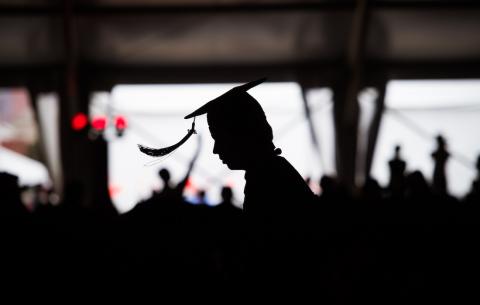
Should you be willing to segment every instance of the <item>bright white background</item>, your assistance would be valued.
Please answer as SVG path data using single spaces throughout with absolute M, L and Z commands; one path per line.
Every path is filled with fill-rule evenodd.
M 191 183 L 185 194 L 193 202 L 196 192 L 200 189 L 206 189 L 209 203 L 213 205 L 220 201 L 220 190 L 223 185 L 233 186 L 236 203 L 240 206 L 243 201 L 244 171 L 230 171 L 213 153 L 213 141 L 209 133 L 205 116 L 197 117 L 196 124 L 198 135 L 194 136 L 170 156 L 153 166 L 145 166 L 152 158 L 138 152 L 137 143 L 154 147 L 162 147 L 172 145 L 180 140 L 191 126 L 192 120 L 184 120 L 183 117 L 202 105 L 238 84 L 209 84 L 205 85 L 123 85 L 115 87 L 110 94 L 97 94 L 93 97 L 91 110 L 92 114 L 105 112 L 106 105 L 111 104 L 112 114 L 122 114 L 128 119 L 128 129 L 122 138 L 112 138 L 109 143 L 109 184 L 114 193 L 113 200 L 119 212 L 129 211 L 139 200 L 150 197 L 152 190 L 163 188 L 157 174 L 159 169 L 164 167 L 170 170 L 173 182 L 178 182 L 185 174 L 187 165 L 201 139 L 202 150 L 192 173 Z M 282 149 L 283 154 L 304 177 L 308 176 L 317 182 L 323 172 L 333 172 L 333 130 L 331 118 L 331 91 L 324 89 L 309 92 L 309 103 L 314 113 L 315 129 L 321 139 L 325 139 L 320 143 L 321 151 L 329 151 L 320 155 L 313 146 L 305 117 L 300 87 L 295 83 L 265 83 L 249 91 L 261 104 L 274 131 L 274 144 Z
M 449 151 L 452 155 L 447 165 L 447 174 L 449 191 L 456 196 L 464 196 L 471 187 L 471 183 L 476 176 L 475 163 L 477 157 L 480 153 L 480 138 L 478 133 L 480 129 L 480 80 L 412 80 L 410 81 L 391 81 L 388 85 L 386 95 L 386 104 L 387 110 L 382 120 L 372 171 L 373 176 L 377 178 L 384 185 L 388 184 L 389 175 L 387 163 L 393 155 L 394 146 L 399 143 L 402 147 L 402 154 L 407 163 L 407 171 L 421 170 L 430 182 L 433 172 L 433 160 L 430 155 L 436 147 L 435 136 L 441 134 L 446 138 Z

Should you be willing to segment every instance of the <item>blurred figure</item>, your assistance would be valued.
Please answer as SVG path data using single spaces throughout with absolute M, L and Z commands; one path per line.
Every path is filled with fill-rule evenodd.
M 434 198 L 429 185 L 423 174 L 417 170 L 406 176 L 406 181 L 405 200 L 400 201 L 395 210 L 397 212 L 392 214 L 392 221 L 400 223 L 410 223 L 425 224 L 438 216 L 433 214 L 438 212 L 439 205 L 432 201 Z
M 231 188 L 227 186 L 224 186 L 221 191 L 221 195 L 222 199 L 221 203 L 215 207 L 217 213 L 221 215 L 220 217 L 234 217 L 240 214 L 241 213 L 241 209 L 240 209 L 234 205 L 233 200 L 233 192 Z
M 400 152 L 401 148 L 398 144 L 395 149 L 394 157 L 389 161 L 390 177 L 388 188 L 391 198 L 398 200 L 403 198 L 405 190 L 405 173 L 406 163 L 400 156 Z
M 480 154 L 477 159 L 476 166 L 477 174 L 475 179 L 472 183 L 471 189 L 465 197 L 463 201 L 463 204 L 460 210 L 458 221 L 461 223 L 478 224 L 478 217 L 480 214 Z
M 196 150 L 191 160 L 188 165 L 187 170 L 184 176 L 177 185 L 172 185 L 171 180 L 171 176 L 169 170 L 165 168 L 160 169 L 158 173 L 159 177 L 163 183 L 163 189 L 152 196 L 158 200 L 167 201 L 183 201 L 183 194 L 184 190 L 187 185 L 189 178 L 190 180 L 191 173 L 197 160 L 201 150 L 201 137 L 199 136 L 197 141 L 197 145 Z
M 4 172 L 0 172 L 0 179 L 1 193 L 2 201 L 0 205 L 0 213 L 2 217 L 6 220 L 11 221 L 24 216 L 28 214 L 28 211 L 21 201 L 21 190 L 18 183 L 18 177 L 14 175 Z
M 381 201 L 382 197 L 382 189 L 379 184 L 377 180 L 369 176 L 366 180 L 362 189 L 362 197 L 364 201 L 368 204 L 372 205 L 376 205 Z
M 188 165 L 187 170 L 183 178 L 176 185 L 171 182 L 171 175 L 168 169 L 163 168 L 158 171 L 158 175 L 163 184 L 163 188 L 159 191 L 153 193 L 151 197 L 138 203 L 132 210 L 125 214 L 122 218 L 134 222 L 138 226 L 144 226 L 148 225 L 155 227 L 163 223 L 163 225 L 172 224 L 180 221 L 186 209 L 183 193 L 200 152 L 201 146 L 201 140 L 199 137 L 196 150 L 191 160 Z
M 197 204 L 201 206 L 208 206 L 208 201 L 206 195 L 206 191 L 202 189 L 200 189 L 197 193 Z
M 35 185 L 33 188 L 34 192 L 33 203 L 33 209 L 36 213 L 37 212 L 44 209 L 50 209 L 52 206 L 51 199 L 50 197 L 53 191 L 53 188 L 42 185 Z
M 350 204 L 352 199 L 352 194 L 345 185 L 340 182 L 337 178 L 332 176 L 324 175 L 320 180 L 319 185 L 321 192 L 319 197 L 321 202 L 331 204 L 340 205 L 344 206 Z
M 220 205 L 228 205 L 233 206 L 233 193 L 232 188 L 228 187 L 229 186 L 224 186 L 221 191 L 222 203 L 221 201 Z
M 429 200 L 431 195 L 430 188 L 424 176 L 420 171 L 417 170 L 407 175 L 406 180 L 406 199 L 411 201 L 422 200 Z
M 165 168 L 163 168 L 159 170 L 158 175 L 163 183 L 163 188 L 157 193 L 154 195 L 158 198 L 164 199 L 168 200 L 175 199 L 183 194 L 184 183 L 183 179 L 177 186 L 172 186 L 170 181 L 171 177 L 169 170 Z
M 466 197 L 466 201 L 471 204 L 475 203 L 476 204 L 480 203 L 480 154 L 477 159 L 476 166 L 477 174 L 476 178 L 472 183 L 471 189 L 469 193 L 468 193 Z
M 334 201 L 336 199 L 337 195 L 337 184 L 336 180 L 332 177 L 325 175 L 320 178 L 319 184 L 321 191 L 320 197 L 321 201 L 328 202 Z
M 436 137 L 437 144 L 437 148 L 432 154 L 435 163 L 434 166 L 433 179 L 432 188 L 435 193 L 439 195 L 447 195 L 448 191 L 447 191 L 446 168 L 446 164 L 448 159 L 450 155 L 446 148 L 446 143 L 444 137 L 440 135 Z

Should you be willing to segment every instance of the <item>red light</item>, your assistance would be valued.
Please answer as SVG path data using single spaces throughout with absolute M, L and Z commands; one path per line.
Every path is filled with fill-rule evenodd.
M 118 130 L 122 130 L 126 128 L 127 126 L 127 122 L 125 118 L 125 117 L 118 115 L 115 119 L 115 125 Z
M 83 113 L 78 113 L 74 115 L 71 121 L 72 130 L 79 131 L 85 128 L 88 123 L 88 119 L 86 115 Z
M 102 116 L 98 116 L 93 118 L 91 124 L 92 128 L 93 128 L 98 131 L 102 131 L 105 129 L 107 122 L 107 121 L 106 117 Z
M 227 186 L 231 188 L 234 188 L 235 183 L 234 182 L 234 181 L 230 179 L 224 184 Z
M 192 181 L 192 179 L 190 178 L 188 178 L 185 185 L 185 189 L 190 190 L 188 191 L 196 192 L 197 190 L 197 188 Z
M 110 198 L 115 198 L 121 191 L 121 187 L 117 185 L 111 184 L 108 186 L 108 190 Z

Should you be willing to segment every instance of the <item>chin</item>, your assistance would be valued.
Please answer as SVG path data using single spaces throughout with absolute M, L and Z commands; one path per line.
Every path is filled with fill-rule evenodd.
M 232 170 L 235 170 L 236 169 L 235 166 L 234 166 L 230 164 L 226 163 L 227 167 Z
M 243 166 L 241 166 L 237 164 L 227 163 L 227 162 L 225 163 L 229 169 L 234 170 L 242 170 L 244 169 Z

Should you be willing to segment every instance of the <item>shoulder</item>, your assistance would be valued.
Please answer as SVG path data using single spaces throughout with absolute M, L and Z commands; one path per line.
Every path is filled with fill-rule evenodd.
M 290 190 L 298 195 L 298 193 L 309 194 L 312 192 L 301 175 L 288 160 L 283 157 L 277 156 L 272 159 L 270 166 L 270 178 L 276 185 L 277 189 L 283 191 Z
M 248 191 L 254 188 L 260 188 L 265 191 L 267 190 L 280 192 L 299 191 L 307 191 L 311 192 L 303 178 L 298 172 L 285 158 L 278 156 L 273 157 L 262 161 L 262 163 L 254 169 L 248 170 L 245 175 L 246 183 L 245 191 Z
M 273 174 L 279 177 L 285 178 L 285 176 L 288 177 L 297 179 L 301 179 L 303 181 L 302 177 L 298 172 L 291 164 L 290 162 L 283 157 L 279 156 L 275 156 L 277 157 L 272 158 L 270 165 Z

